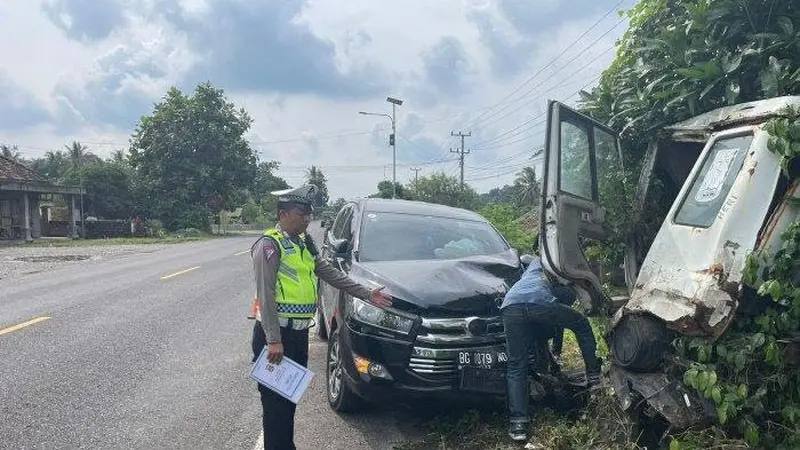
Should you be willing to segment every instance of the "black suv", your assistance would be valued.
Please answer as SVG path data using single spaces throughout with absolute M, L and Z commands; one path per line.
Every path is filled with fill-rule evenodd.
M 356 409 L 363 399 L 375 400 L 422 395 L 451 394 L 466 391 L 499 394 L 504 393 L 503 368 L 506 356 L 504 336 L 499 307 L 505 292 L 522 274 L 524 261 L 493 226 L 477 213 L 445 206 L 397 200 L 364 199 L 346 204 L 326 231 L 322 248 L 323 257 L 366 286 L 381 287 L 394 298 L 394 306 L 385 309 L 352 297 L 320 281 L 319 335 L 328 340 L 327 383 L 328 400 L 334 410 L 343 412 Z

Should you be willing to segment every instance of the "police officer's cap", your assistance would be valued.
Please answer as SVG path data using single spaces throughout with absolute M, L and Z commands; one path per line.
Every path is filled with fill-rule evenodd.
M 299 187 L 276 191 L 271 192 L 271 194 L 277 196 L 279 203 L 298 205 L 309 209 L 310 210 L 316 198 L 318 188 L 314 185 L 304 185 Z

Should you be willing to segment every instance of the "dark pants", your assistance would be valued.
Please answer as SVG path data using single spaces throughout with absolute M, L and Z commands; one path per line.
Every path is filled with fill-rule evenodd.
M 529 353 L 532 348 L 534 334 L 532 331 L 544 325 L 556 328 L 565 328 L 571 330 L 576 336 L 586 367 L 587 374 L 599 374 L 600 369 L 596 354 L 596 343 L 592 330 L 586 317 L 569 307 L 559 303 L 552 303 L 547 305 L 533 304 L 522 304 L 506 306 L 501 312 L 506 336 L 508 356 L 507 369 L 507 399 L 511 422 L 528 422 L 528 409 L 529 395 L 528 391 Z
M 265 450 L 295 450 L 294 437 L 294 421 L 296 405 L 258 383 L 257 387 L 260 393 L 263 412 L 262 421 L 264 436 Z M 308 344 L 309 330 L 294 330 L 287 328 L 281 328 L 281 338 L 284 349 L 284 356 L 288 357 L 307 368 L 308 358 Z M 252 344 L 254 356 L 253 361 L 257 358 L 266 344 L 266 338 L 260 322 L 256 321 L 253 334 Z
M 575 292 L 568 287 L 559 285 L 553 285 L 551 288 L 556 299 L 560 303 L 566 306 L 570 306 L 575 302 L 576 298 Z M 559 355 L 562 353 L 563 345 L 563 339 L 565 331 L 563 327 L 558 327 L 553 337 L 552 351 L 555 355 Z

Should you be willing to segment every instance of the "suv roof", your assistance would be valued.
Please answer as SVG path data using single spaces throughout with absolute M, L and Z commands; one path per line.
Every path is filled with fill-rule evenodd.
M 452 207 L 444 205 L 424 202 L 393 199 L 368 198 L 357 201 L 366 212 L 379 212 L 396 213 L 432 216 L 446 218 L 477 221 L 486 221 L 483 217 L 476 213 L 460 208 Z
M 682 137 L 695 135 L 699 141 L 704 141 L 712 131 L 737 125 L 751 123 L 759 123 L 776 116 L 782 115 L 787 107 L 800 108 L 800 96 L 784 96 L 723 107 L 698 115 L 687 120 L 664 127 L 664 130 L 678 140 Z

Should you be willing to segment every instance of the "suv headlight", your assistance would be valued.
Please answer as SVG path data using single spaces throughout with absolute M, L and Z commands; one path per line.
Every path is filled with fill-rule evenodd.
M 400 333 L 409 334 L 414 324 L 414 320 L 390 312 L 360 299 L 354 298 L 353 303 L 352 317 L 360 322 L 373 326 Z

